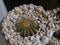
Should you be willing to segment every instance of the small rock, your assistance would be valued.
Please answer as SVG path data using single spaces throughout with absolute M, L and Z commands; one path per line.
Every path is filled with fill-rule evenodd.
M 43 12 L 43 8 L 39 7 L 35 8 L 36 10 L 37 11 L 41 14 Z
M 15 15 L 16 14 L 12 11 L 9 11 L 8 15 L 11 17 Z
M 45 45 L 49 42 L 49 38 L 45 36 L 44 36 L 41 41 L 41 43 Z
M 18 7 L 15 7 L 14 9 L 17 14 L 21 13 L 22 15 L 23 11 Z
M 34 10 L 34 5 L 32 4 L 30 4 L 29 7 L 31 10 Z
M 50 39 L 53 35 L 53 31 L 52 30 L 48 30 L 47 33 L 47 35 Z
M 28 11 L 27 5 L 25 4 L 22 6 L 22 10 L 27 11 Z

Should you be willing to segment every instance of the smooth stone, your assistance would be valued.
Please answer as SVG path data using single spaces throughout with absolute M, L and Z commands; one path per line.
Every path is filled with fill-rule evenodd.
M 41 14 L 42 12 L 43 14 L 43 8 L 39 7 L 35 8 L 37 10 L 35 11 L 39 11 L 37 12 Z
M 41 43 L 45 45 L 49 42 L 49 38 L 45 36 L 44 36 L 41 41 Z
M 9 11 L 8 15 L 11 17 L 15 15 L 16 14 L 12 11 Z
M 20 7 L 15 7 L 14 9 L 17 14 L 21 13 L 22 14 L 23 13 L 22 9 L 18 8 Z
M 50 30 L 47 31 L 47 35 L 50 39 L 53 35 L 54 31 Z
M 31 36 L 31 41 L 35 39 L 35 37 L 33 36 Z
M 34 5 L 32 4 L 30 4 L 29 7 L 31 10 L 34 10 Z
M 25 4 L 22 6 L 22 10 L 27 11 L 28 11 L 27 5 Z

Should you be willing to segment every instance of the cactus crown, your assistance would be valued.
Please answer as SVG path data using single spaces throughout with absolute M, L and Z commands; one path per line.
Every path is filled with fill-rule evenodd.
M 25 19 L 22 23 L 22 25 L 26 28 L 28 28 L 30 25 L 30 21 L 26 20 Z

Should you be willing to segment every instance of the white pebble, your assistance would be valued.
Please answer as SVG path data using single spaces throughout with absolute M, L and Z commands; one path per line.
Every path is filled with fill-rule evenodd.
M 22 15 L 23 11 L 18 7 L 16 7 L 14 8 L 16 13 L 18 14 L 21 13 Z
M 30 4 L 29 8 L 32 10 L 34 10 L 34 5 L 32 4 Z
M 53 32 L 55 31 L 49 30 L 47 31 L 47 35 L 50 39 L 53 35 Z
M 28 11 L 27 5 L 25 4 L 22 6 L 22 10 L 27 11 Z
M 11 17 L 15 15 L 16 14 L 12 11 L 11 11 L 7 14 Z
M 49 42 L 49 38 L 45 36 L 44 36 L 41 41 L 41 43 L 45 45 Z
M 31 36 L 31 41 L 34 40 L 34 36 Z
M 37 11 L 41 14 L 43 12 L 43 8 L 39 7 L 37 7 L 36 10 Z
M 19 14 L 15 15 L 14 14 L 13 18 L 17 19 L 19 15 Z

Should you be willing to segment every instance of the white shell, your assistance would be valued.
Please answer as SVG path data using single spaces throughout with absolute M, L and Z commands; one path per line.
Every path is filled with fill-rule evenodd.
M 45 36 L 44 36 L 41 41 L 41 43 L 45 45 L 49 42 L 49 38 Z
M 23 44 L 25 45 L 32 45 L 32 44 L 28 39 L 28 41 Z
M 29 7 L 31 10 L 34 10 L 34 5 L 32 4 L 30 4 Z
M 28 11 L 27 5 L 25 4 L 22 6 L 22 10 L 27 11 Z
M 37 12 L 41 14 L 42 12 L 43 14 L 43 7 L 39 6 L 35 8 L 37 10 L 35 11 L 39 11 Z
M 22 13 L 24 12 L 18 7 L 15 7 L 15 10 L 17 14 Z
M 53 35 L 54 31 L 50 30 L 47 31 L 47 35 L 50 39 Z
M 15 15 L 16 14 L 12 11 L 11 11 L 7 14 L 11 17 Z

